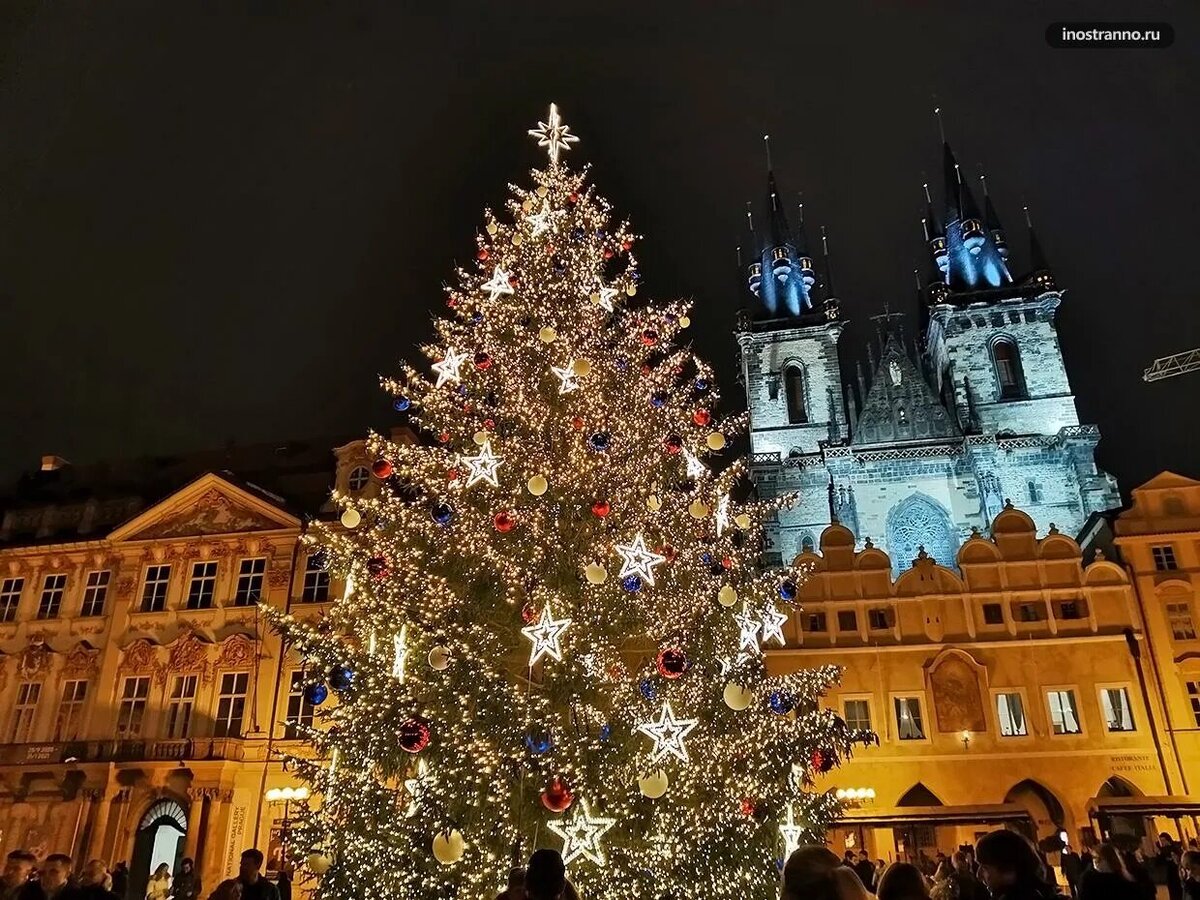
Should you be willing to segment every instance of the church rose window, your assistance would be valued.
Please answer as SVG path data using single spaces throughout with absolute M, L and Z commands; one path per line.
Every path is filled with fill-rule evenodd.
M 892 558 L 896 571 L 904 571 L 911 567 L 921 548 L 940 565 L 951 567 L 955 564 L 956 543 L 947 516 L 934 502 L 922 497 L 910 497 L 894 509 L 888 518 L 888 537 L 887 548 Z

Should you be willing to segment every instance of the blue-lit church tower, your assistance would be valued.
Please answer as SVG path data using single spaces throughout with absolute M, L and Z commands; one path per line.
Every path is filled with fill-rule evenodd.
M 736 330 L 749 409 L 753 477 L 762 496 L 797 493 L 800 499 L 780 514 L 771 537 L 773 558 L 787 560 L 816 547 L 822 530 L 835 521 L 850 528 L 861 548 L 869 541 L 890 553 L 897 572 L 908 568 L 922 548 L 939 563 L 953 567 L 959 546 L 976 530 L 984 534 L 1008 500 L 1030 514 L 1042 534 L 1052 528 L 1075 535 L 1091 513 L 1120 505 L 1116 482 L 1094 463 L 1099 429 L 1079 422 L 1054 319 L 1063 298 L 1031 225 L 1024 274 L 1016 277 L 1007 237 L 984 181 L 981 185 L 982 209 L 949 144 L 943 144 L 944 189 L 940 211 L 927 185 L 924 224 L 930 274 L 917 282 L 918 329 L 913 333 L 900 313 L 877 316 L 864 356 L 851 366 L 841 356 L 840 340 L 846 323 L 833 287 L 828 242 L 822 230 L 820 275 L 809 252 L 802 213 L 791 230 L 774 174 L 769 172 L 765 228 L 750 227 L 751 261 L 742 267 L 746 305 Z

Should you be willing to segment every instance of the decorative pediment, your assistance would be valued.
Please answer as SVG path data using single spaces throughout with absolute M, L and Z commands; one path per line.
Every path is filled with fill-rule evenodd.
M 146 639 L 138 639 L 125 648 L 120 668 L 122 672 L 130 674 L 152 674 L 159 668 L 156 646 Z
M 99 666 L 100 650 L 93 647 L 85 641 L 80 641 L 72 650 L 67 653 L 64 663 L 63 674 L 72 677 L 88 677 L 93 676 L 98 672 Z
M 226 639 L 221 646 L 221 652 L 215 667 L 219 669 L 245 669 L 252 668 L 256 662 L 257 650 L 255 641 L 245 634 L 235 633 Z
M 159 673 L 160 680 L 165 682 L 168 674 L 198 673 L 203 681 L 207 681 L 209 677 L 208 644 L 199 637 L 193 629 L 184 631 L 171 647 L 166 666 Z
M 114 531 L 109 538 L 115 541 L 167 539 L 299 528 L 299 520 L 279 507 L 213 474 L 209 473 Z
M 44 641 L 38 640 L 30 643 L 18 657 L 18 672 L 22 680 L 29 680 L 38 678 L 46 674 L 49 668 L 51 651 L 48 645 Z

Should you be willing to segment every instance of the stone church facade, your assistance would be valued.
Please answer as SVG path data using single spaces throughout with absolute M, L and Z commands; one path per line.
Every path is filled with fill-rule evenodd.
M 756 248 L 746 272 L 750 298 L 736 330 L 749 409 L 753 477 L 761 495 L 797 494 L 794 505 L 780 513 L 770 548 L 773 561 L 788 560 L 818 544 L 821 531 L 834 522 L 848 527 L 860 548 L 869 542 L 888 551 L 896 572 L 909 568 L 921 549 L 941 564 L 953 565 L 958 549 L 975 533 L 985 533 L 1008 499 L 1030 514 L 1040 532 L 1078 533 L 1090 514 L 1120 505 L 1115 479 L 1095 466 L 1098 427 L 1080 422 L 1054 322 L 1063 297 L 1031 225 L 1027 274 L 1014 278 L 1006 235 L 986 190 L 982 212 L 948 144 L 944 147 L 945 207 L 940 215 L 930 197 L 924 221 L 932 274 L 916 287 L 920 327 L 914 336 L 898 312 L 875 317 L 875 335 L 851 378 L 839 344 L 846 322 L 834 286 L 824 234 L 821 267 L 810 254 L 802 220 L 791 228 L 773 174 L 768 176 L 768 227 L 752 234 Z

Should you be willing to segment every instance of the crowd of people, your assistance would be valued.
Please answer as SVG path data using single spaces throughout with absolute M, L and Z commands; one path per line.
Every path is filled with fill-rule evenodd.
M 200 900 L 203 885 L 191 859 L 184 858 L 174 874 L 167 863 L 161 863 L 148 880 L 144 898 L 130 897 L 128 865 L 121 861 L 110 871 L 106 863 L 98 859 L 89 860 L 76 874 L 72 872 L 73 860 L 65 854 L 51 854 L 40 860 L 28 850 L 15 850 L 8 854 L 0 881 L 0 900 Z M 264 855 L 258 849 L 249 849 L 241 854 L 238 876 L 221 882 L 207 900 L 290 900 L 290 878 L 286 871 L 279 872 L 278 885 L 262 874 Z

